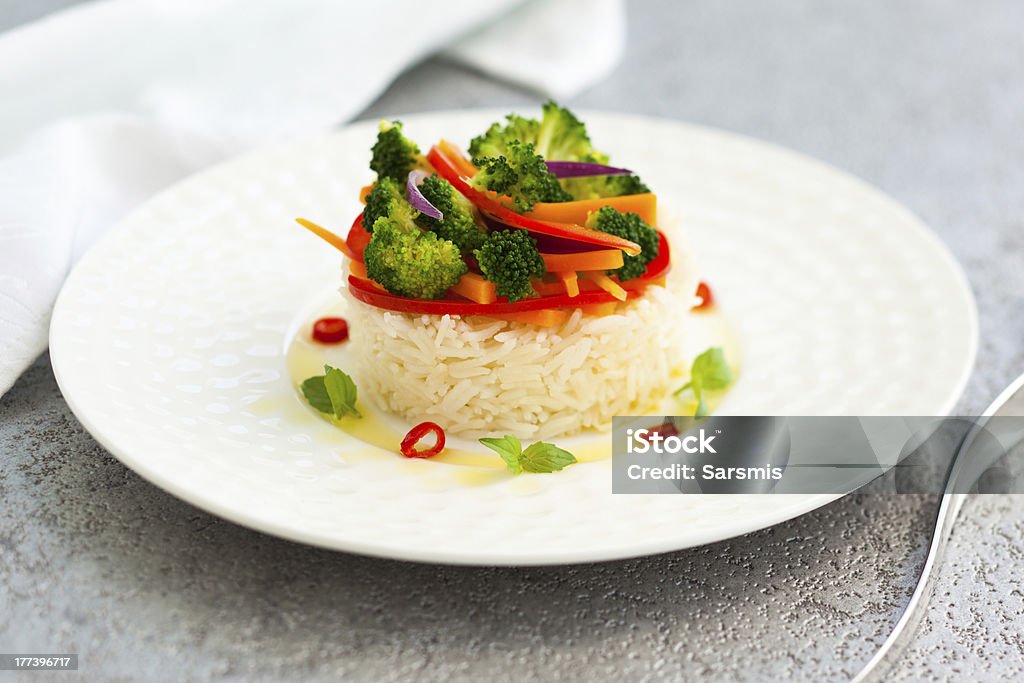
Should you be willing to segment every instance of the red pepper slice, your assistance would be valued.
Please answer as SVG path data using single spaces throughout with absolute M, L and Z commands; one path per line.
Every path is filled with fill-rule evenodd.
M 355 257 L 354 260 L 363 261 L 363 253 L 371 238 L 371 234 L 365 230 L 362 221 L 363 216 L 361 212 L 356 218 L 353 223 L 346 239 L 347 245 Z
M 710 307 L 714 305 L 714 299 L 710 287 L 705 282 L 701 281 L 698 285 L 696 292 L 697 296 L 702 299 L 701 303 L 695 306 L 693 310 L 702 310 Z
M 448 181 L 462 194 L 481 209 L 493 214 L 495 218 L 510 225 L 536 233 L 553 236 L 585 243 L 620 249 L 631 255 L 638 255 L 641 251 L 641 247 L 635 243 L 612 235 L 573 224 L 544 222 L 515 213 L 487 193 L 477 189 L 468 183 L 456 166 L 438 147 L 434 146 L 427 155 L 427 159 L 439 174 Z
M 325 317 L 317 320 L 314 324 L 312 330 L 312 336 L 315 341 L 327 344 L 341 343 L 348 339 L 349 334 L 347 321 L 339 317 Z
M 445 448 L 445 433 L 440 426 L 432 422 L 424 422 L 417 425 L 410 430 L 401 442 L 401 454 L 407 458 L 430 458 L 440 453 Z M 419 450 L 415 449 L 416 444 L 425 436 L 431 432 L 435 434 L 436 441 L 432 446 Z

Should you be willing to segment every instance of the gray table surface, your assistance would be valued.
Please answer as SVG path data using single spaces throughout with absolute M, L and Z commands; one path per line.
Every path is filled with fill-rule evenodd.
M 111 457 L 78 424 L 62 399 L 44 356 L 0 402 L 0 652 L 79 652 L 84 680 L 408 680 L 573 679 L 844 680 L 872 654 L 905 602 L 924 553 L 923 538 L 935 498 L 851 496 L 783 525 L 706 547 L 630 561 L 537 569 L 450 568 L 371 559 L 305 547 L 247 530 L 197 510 L 148 484 Z M 630 2 L 630 46 L 625 60 L 609 79 L 573 100 L 571 105 L 653 114 L 716 126 L 780 143 L 839 166 L 874 183 L 913 209 L 936 231 L 966 267 L 982 317 L 979 361 L 957 411 L 979 412 L 1024 366 L 1024 134 L 1023 5 L 1010 0 L 875 3 L 793 0 L 769 3 Z M 951 542 L 927 619 L 900 665 L 894 680 L 1017 679 L 1024 677 L 1023 598 L 1019 578 L 1024 562 L 1024 497 L 987 496 L 969 500 Z M 537 98 L 436 59 L 410 71 L 363 114 L 367 117 L 451 107 L 534 103 Z M 18 23 L 66 2 L 0 2 L 0 29 Z

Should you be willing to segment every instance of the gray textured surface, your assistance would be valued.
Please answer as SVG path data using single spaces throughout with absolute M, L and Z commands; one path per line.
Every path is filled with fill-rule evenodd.
M 577 679 L 842 680 L 868 658 L 901 608 L 923 553 L 923 533 L 934 499 L 852 497 L 775 528 L 704 548 L 637 560 L 566 568 L 518 569 L 447 568 L 376 560 L 302 547 L 222 522 L 151 487 L 104 452 L 70 416 L 43 357 L 0 403 L 0 651 L 78 651 L 84 680 L 180 680 L 495 679 Z M 977 295 L 983 333 L 978 365 L 958 410 L 975 413 L 1024 367 L 1024 135 L 1024 44 L 1018 39 L 1024 8 L 1014 1 L 843 3 L 835 2 L 715 3 L 632 2 L 628 58 L 610 79 L 572 102 L 580 106 L 642 112 L 713 125 L 778 142 L 840 166 L 872 182 L 908 205 L 936 230 L 964 264 Z M 895 677 L 900 680 L 1018 679 L 1024 676 L 1024 595 L 1020 592 L 1024 498 L 994 496 L 969 500 L 952 539 L 928 617 Z M 533 97 L 432 60 L 403 77 L 366 115 L 466 106 L 529 103 Z M 0 27 L 31 17 L 50 4 L 0 1 Z

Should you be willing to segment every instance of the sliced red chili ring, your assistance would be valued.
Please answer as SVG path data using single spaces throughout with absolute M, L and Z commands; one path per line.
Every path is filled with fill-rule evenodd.
M 694 307 L 695 310 L 700 310 L 708 308 L 714 305 L 714 299 L 710 287 L 705 282 L 701 281 L 698 285 L 696 292 L 696 295 L 703 301 Z
M 408 458 L 430 458 L 439 454 L 445 448 L 445 433 L 440 426 L 432 422 L 423 422 L 413 427 L 404 438 L 401 443 L 401 454 Z M 436 442 L 431 446 L 421 450 L 416 449 L 417 443 L 430 433 L 435 434 Z
M 341 343 L 348 339 L 349 334 L 347 321 L 339 317 L 325 317 L 317 320 L 314 324 L 312 330 L 312 336 L 315 341 L 327 344 Z

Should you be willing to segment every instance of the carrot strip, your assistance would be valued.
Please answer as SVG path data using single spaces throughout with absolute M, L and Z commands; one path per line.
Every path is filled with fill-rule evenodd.
M 453 293 L 480 304 L 489 304 L 496 301 L 496 288 L 494 283 L 475 273 L 466 273 L 460 279 L 458 283 L 449 289 L 449 292 Z
M 591 304 L 580 307 L 583 313 L 587 315 L 599 316 L 603 316 L 612 314 L 616 311 L 618 304 L 617 302 L 607 302 L 603 303 Z
M 442 153 L 446 155 L 454 164 L 461 174 L 469 178 L 475 177 L 479 169 L 474 165 L 466 154 L 455 144 L 445 139 L 441 139 L 438 146 Z
M 564 286 L 566 294 L 571 297 L 575 297 L 579 295 L 579 290 L 578 277 L 576 271 L 564 271 L 556 273 L 556 276 Z
M 359 260 L 359 258 L 348 245 L 343 238 L 324 228 L 304 218 L 297 218 L 296 222 L 340 251 L 353 260 Z
M 358 278 L 365 279 L 369 279 L 367 274 L 365 265 L 363 262 L 355 260 L 351 260 L 348 264 L 349 273 Z
M 584 271 L 613 270 L 623 266 L 623 252 L 618 249 L 602 249 L 575 253 L 566 253 L 540 254 L 548 271 L 554 272 L 565 271 Z
M 620 301 L 625 301 L 627 297 L 627 292 L 620 284 L 612 280 L 602 271 L 592 271 L 579 274 L 598 285 L 602 289 L 607 292 Z
M 655 226 L 657 221 L 657 207 L 656 196 L 652 193 L 554 203 L 548 202 L 536 202 L 532 211 L 522 214 L 534 219 L 549 222 L 585 224 L 589 214 L 605 206 L 610 206 L 621 213 L 637 213 L 644 222 L 651 226 Z
M 359 200 L 362 204 L 366 205 L 366 198 L 368 194 L 372 191 L 375 186 L 373 183 L 368 185 L 364 186 L 360 189 Z
M 567 320 L 569 313 L 561 309 L 541 309 L 541 310 L 518 313 L 508 313 L 497 315 L 487 315 L 490 317 L 516 322 L 520 322 L 535 325 L 539 327 L 553 327 L 562 324 Z

